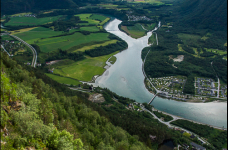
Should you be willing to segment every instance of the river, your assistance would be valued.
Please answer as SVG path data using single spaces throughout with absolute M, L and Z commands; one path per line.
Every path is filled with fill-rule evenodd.
M 128 44 L 128 48 L 125 50 L 115 55 L 117 60 L 111 67 L 106 70 L 102 76 L 98 77 L 93 85 L 94 87 L 98 86 L 109 89 L 119 95 L 133 99 L 141 103 L 145 102 L 149 102 L 153 96 L 146 88 L 144 84 L 144 76 L 142 70 L 142 65 L 141 52 L 143 48 L 148 46 L 148 40 L 152 33 L 148 32 L 146 36 L 136 39 L 132 38 L 123 32 L 118 29 L 118 25 L 122 22 L 120 20 L 114 19 L 104 27 L 108 32 L 112 33 L 126 41 Z M 155 108 L 161 111 L 195 121 L 214 126 L 227 128 L 227 103 L 212 102 L 210 103 L 196 103 L 180 102 L 156 97 L 152 103 Z

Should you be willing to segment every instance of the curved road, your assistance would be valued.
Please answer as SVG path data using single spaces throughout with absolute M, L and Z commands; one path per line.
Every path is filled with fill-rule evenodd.
M 200 136 L 192 132 L 180 127 L 173 125 L 170 124 L 171 122 L 179 119 L 183 119 L 176 116 L 168 114 L 169 115 L 173 117 L 173 120 L 166 122 L 163 121 L 159 118 L 153 113 L 147 109 L 141 106 L 141 107 L 143 110 L 148 112 L 149 113 L 156 119 L 160 122 L 168 126 L 169 127 L 174 128 L 175 127 L 180 129 L 190 134 L 194 134 L 198 139 L 199 140 L 203 143 L 209 145 L 211 144 L 205 140 L 201 138 L 200 137 Z
M 34 48 L 30 45 L 18 37 L 14 35 L 10 35 L 10 34 L 8 35 L 20 41 L 31 49 L 33 53 L 33 58 L 31 66 L 35 68 L 36 67 L 37 59 L 37 53 L 35 49 L 36 48 Z

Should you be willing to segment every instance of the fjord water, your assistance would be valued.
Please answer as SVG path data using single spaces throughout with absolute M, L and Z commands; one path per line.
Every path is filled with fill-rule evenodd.
M 144 84 L 144 76 L 142 70 L 142 65 L 141 52 L 143 48 L 148 46 L 148 39 L 152 33 L 148 32 L 146 36 L 136 39 L 132 38 L 123 32 L 118 29 L 118 25 L 122 22 L 120 20 L 116 19 L 107 24 L 105 28 L 108 32 L 112 33 L 126 41 L 128 44 L 128 48 L 125 50 L 115 55 L 118 60 L 110 68 L 106 70 L 102 76 L 98 77 L 93 85 L 98 86 L 109 89 L 119 95 L 133 99 L 141 103 L 145 102 L 149 102 L 153 96 L 146 88 Z M 156 97 L 152 103 L 152 104 L 156 109 L 191 120 L 215 126 L 219 127 L 223 127 L 227 128 L 227 103 L 220 103 L 216 102 L 208 103 L 196 103 L 180 102 Z

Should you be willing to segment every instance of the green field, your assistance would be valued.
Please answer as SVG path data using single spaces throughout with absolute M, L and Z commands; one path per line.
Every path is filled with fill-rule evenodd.
M 77 14 L 79 15 L 74 15 L 80 17 L 80 18 L 82 21 L 86 21 L 89 23 L 78 23 L 81 25 L 87 25 L 92 24 L 96 25 L 100 23 L 100 21 L 91 19 L 90 16 L 93 14 Z
M 153 33 L 150 37 L 148 41 L 149 45 L 150 44 L 154 43 L 155 45 L 156 41 L 156 35 Z
M 34 44 L 34 42 L 41 39 L 42 38 L 48 38 L 54 36 L 61 35 L 62 33 L 62 31 L 53 31 L 53 30 L 41 27 L 37 28 L 36 28 L 27 32 L 20 33 L 20 32 L 16 34 L 14 34 L 28 43 L 30 44 Z M 45 30 L 41 32 L 41 31 L 38 30 Z
M 116 40 L 109 40 L 111 41 L 107 41 L 101 44 L 97 44 L 88 46 L 85 46 L 81 48 L 74 51 L 75 52 L 80 51 L 84 52 L 85 50 L 89 50 L 93 49 L 97 47 L 103 46 L 107 46 L 107 45 L 116 43 L 118 41 Z
M 112 56 L 109 60 L 110 63 L 113 64 L 116 62 L 117 58 L 114 56 Z
M 54 17 L 48 17 L 42 18 L 26 17 L 12 17 L 9 22 L 8 22 L 4 25 L 8 26 L 12 26 L 27 25 L 39 25 L 46 24 L 50 22 L 52 22 L 57 20 L 62 16 L 56 16 Z
M 96 32 L 101 30 L 95 26 L 91 26 L 87 27 L 82 27 L 79 29 L 83 31 Z
M 89 23 L 78 23 L 81 25 L 88 25 L 92 24 L 96 25 L 100 24 L 98 25 L 104 25 L 108 20 L 109 22 L 110 18 L 108 18 L 102 15 L 94 14 L 77 14 L 79 15 L 74 15 L 80 17 L 80 18 L 82 21 L 86 21 Z
M 145 29 L 149 30 L 149 31 L 154 29 L 156 25 L 156 23 L 151 23 L 153 24 L 142 24 Z
M 49 73 L 45 73 L 47 76 L 60 83 L 71 85 L 78 85 L 82 83 L 76 80 L 65 77 L 63 77 Z
M 90 17 L 90 19 L 97 20 L 101 21 L 100 22 L 104 21 L 107 17 L 106 17 L 102 15 L 92 14 Z
M 78 45 L 87 43 L 92 42 L 98 42 L 105 41 L 109 40 L 108 35 L 110 34 L 106 33 L 92 33 L 88 35 L 84 35 L 78 32 L 74 33 L 73 35 L 57 37 L 54 37 L 53 36 L 61 35 L 62 33 L 62 31 L 53 31 L 53 30 L 41 27 L 37 28 L 36 28 L 27 32 L 20 33 L 16 34 L 14 34 L 27 42 L 27 43 L 31 44 L 35 44 L 39 45 L 42 52 L 48 52 L 56 50 L 59 48 L 63 49 L 61 50 L 66 50 L 70 48 Z M 93 27 L 89 27 L 86 29 L 90 28 L 90 30 L 94 29 Z M 53 38 L 49 38 L 52 37 L 53 37 Z
M 62 76 L 69 77 L 82 81 L 91 81 L 94 75 L 102 75 L 105 70 L 103 67 L 107 64 L 105 63 L 108 59 L 110 57 L 119 52 L 116 52 L 111 54 L 107 55 L 98 57 L 87 57 L 87 59 L 73 63 L 70 65 L 63 65 L 55 68 L 54 71 L 55 74 L 59 74 Z
M 111 19 L 109 18 L 107 18 L 100 23 L 100 24 L 103 29 L 103 27 L 102 26 Z
M 211 33 L 208 33 L 200 39 L 204 40 L 208 39 L 211 35 Z
M 134 3 L 148 3 L 157 5 L 161 5 L 166 4 L 158 0 L 134 0 Z
M 216 54 L 222 55 L 227 54 L 227 51 L 223 50 L 225 51 L 221 50 L 213 49 L 209 49 L 205 48 L 206 50 L 206 51 L 215 53 Z
M 92 42 L 96 42 L 109 40 L 108 35 L 110 34 L 106 33 L 92 33 L 88 35 L 84 35 L 78 32 L 77 32 L 72 35 L 67 36 L 63 36 L 59 37 L 44 39 L 40 39 L 38 43 L 35 44 L 39 45 L 42 52 L 48 52 L 56 50 L 59 48 L 63 50 L 66 50 L 78 45 L 87 43 Z
M 98 6 L 105 7 L 107 9 L 114 9 L 119 5 L 107 4 L 98 4 Z
M 121 26 L 121 29 L 125 31 L 127 33 L 132 37 L 135 38 L 139 38 L 145 35 L 146 32 L 138 22 L 137 24 L 136 24 L 133 26 Z

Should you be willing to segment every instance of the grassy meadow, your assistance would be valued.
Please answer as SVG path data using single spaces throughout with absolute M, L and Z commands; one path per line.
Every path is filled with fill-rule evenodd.
M 108 35 L 110 34 L 106 33 L 92 33 L 88 35 L 84 35 L 78 32 L 77 32 L 72 35 L 58 37 L 42 39 L 38 40 L 38 43 L 35 44 L 39 45 L 42 52 L 48 52 L 56 50 L 59 48 L 63 50 L 66 50 L 78 45 L 96 41 L 96 42 L 109 40 Z
M 91 24 L 96 25 L 100 23 L 100 21 L 91 19 L 90 16 L 93 14 L 77 14 L 79 15 L 74 15 L 80 17 L 81 21 L 86 21 L 89 23 L 78 23 L 81 25 L 87 25 Z
M 96 32 L 101 30 L 95 26 L 89 26 L 87 27 L 81 27 L 80 30 L 83 31 Z
M 36 44 L 41 47 L 40 48 L 42 52 L 48 52 L 56 50 L 59 48 L 66 50 L 78 45 L 96 41 L 96 42 L 105 41 L 109 40 L 108 35 L 110 34 L 106 33 L 92 33 L 88 35 L 84 35 L 78 32 L 75 33 L 71 35 L 66 36 L 54 37 L 52 36 L 57 36 L 63 34 L 63 32 L 61 31 L 54 31 L 51 29 L 40 27 L 39 27 L 29 30 L 30 31 L 19 33 L 21 32 L 15 32 L 14 34 L 24 40 L 30 44 Z M 92 31 L 99 30 L 98 28 L 94 27 L 83 27 L 81 28 L 86 29 Z
M 41 27 L 40 27 L 30 30 L 27 32 L 20 33 L 20 32 L 14 34 L 19 37 L 25 41 L 30 44 L 32 44 L 36 41 L 40 40 L 42 38 L 48 38 L 54 36 L 60 35 L 64 32 L 60 31 L 53 31 L 53 30 Z
M 156 35 L 157 34 L 153 33 L 148 40 L 149 45 L 150 44 L 154 43 L 155 45 L 156 41 Z
M 108 55 L 97 57 L 88 57 L 87 55 L 87 58 L 81 61 L 75 62 L 69 65 L 62 65 L 54 69 L 54 73 L 59 75 L 76 79 L 82 81 L 91 81 L 94 75 L 102 75 L 105 70 L 104 67 L 106 65 L 106 61 L 107 61 L 109 57 L 118 53 L 119 52 L 116 52 Z
M 7 26 L 12 26 L 27 25 L 39 25 L 46 24 L 57 20 L 62 16 L 57 16 L 53 17 L 47 17 L 43 18 L 27 17 L 11 17 L 10 21 L 5 24 Z
M 90 19 L 97 20 L 101 21 L 100 22 L 104 21 L 107 17 L 103 16 L 104 15 L 92 14 L 90 17 Z
M 125 31 L 127 33 L 132 37 L 137 39 L 138 38 L 143 37 L 146 33 L 146 32 L 138 22 L 137 24 L 136 24 L 133 26 L 121 26 L 121 29 Z
M 45 73 L 47 76 L 60 83 L 64 84 L 73 85 L 78 85 L 82 83 L 77 80 L 65 77 L 63 77 L 49 73 Z
M 13 33 L 13 35 L 16 34 L 21 33 L 33 30 L 34 29 L 38 27 L 32 27 L 30 28 L 26 28 L 18 30 L 10 31 L 12 35 Z
M 117 58 L 114 56 L 112 56 L 109 60 L 110 63 L 113 64 L 116 62 Z
M 101 44 L 96 44 L 89 46 L 85 46 L 81 48 L 74 51 L 75 52 L 81 51 L 84 52 L 85 50 L 89 50 L 93 49 L 97 47 L 103 46 L 107 46 L 107 45 L 116 43 L 118 41 L 116 40 L 109 40 L 111 41 L 107 41 Z
M 149 31 L 154 29 L 156 25 L 156 23 L 151 23 L 153 24 L 142 24 L 145 29 L 149 30 Z

